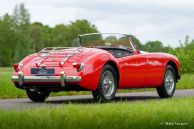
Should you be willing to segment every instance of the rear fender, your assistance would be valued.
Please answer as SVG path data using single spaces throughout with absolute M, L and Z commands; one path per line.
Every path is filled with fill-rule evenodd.
M 38 53 L 33 53 L 35 54 L 32 54 L 26 57 L 18 63 L 21 64 L 22 64 L 22 65 L 19 71 L 16 72 L 15 70 L 13 74 L 15 77 L 18 73 L 18 72 L 22 71 L 22 70 L 25 66 L 26 65 L 27 65 L 29 61 L 33 59 L 37 54 Z
M 83 87 L 90 90 L 96 90 L 98 86 L 99 81 L 101 74 L 102 69 L 105 64 L 109 61 L 112 61 L 116 63 L 117 64 L 117 62 L 115 62 L 114 57 L 112 57 L 108 54 L 103 54 L 97 53 L 99 54 L 96 54 L 88 58 L 85 62 L 85 67 L 81 73 L 79 74 L 82 76 L 82 80 L 80 84 L 81 86 L 82 87 Z

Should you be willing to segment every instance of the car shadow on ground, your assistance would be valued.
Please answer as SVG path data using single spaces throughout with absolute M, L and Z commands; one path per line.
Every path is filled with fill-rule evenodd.
M 46 103 L 49 104 L 95 104 L 100 102 L 95 102 L 92 97 L 90 98 L 81 98 L 73 99 L 57 100 L 47 100 Z M 110 102 L 127 102 L 142 101 L 155 100 L 159 100 L 160 98 L 156 96 L 119 96 L 115 97 L 116 98 L 112 101 Z

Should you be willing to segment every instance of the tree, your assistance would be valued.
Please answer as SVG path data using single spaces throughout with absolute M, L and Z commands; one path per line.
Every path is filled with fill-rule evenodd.
M 66 26 L 63 24 L 58 24 L 60 25 L 56 25 L 52 30 L 52 46 L 57 46 L 55 47 L 59 46 L 58 47 L 68 46 L 67 39 L 66 41 L 69 32 L 68 31 L 67 26 Z
M 18 39 L 17 35 L 14 29 L 14 24 L 13 20 L 10 15 L 6 14 L 1 18 L 3 19 L 0 19 L 0 49 L 1 47 L 0 52 L 0 66 L 7 66 L 13 63 L 14 51 L 15 45 L 14 45 L 16 40 Z
M 186 36 L 185 39 L 184 43 L 181 43 L 180 47 L 174 48 L 176 49 L 172 49 L 168 52 L 174 55 L 177 55 L 175 56 L 179 59 L 181 67 L 180 68 L 180 72 L 183 73 L 194 73 L 194 68 L 193 70 L 194 62 L 194 43 L 193 41 L 189 41 L 189 36 Z
M 54 38 L 52 38 L 53 36 L 52 37 L 53 33 L 52 32 L 53 28 L 51 28 L 47 25 L 42 25 L 42 29 L 41 27 L 42 31 L 42 37 L 44 44 L 45 47 L 50 47 L 54 46 L 52 39 Z
M 150 52 L 162 52 L 164 47 L 163 46 L 162 42 L 158 41 L 149 41 L 146 43 L 145 44 L 143 48 L 143 50 Z
M 17 62 L 24 58 L 24 57 L 32 52 L 32 40 L 30 36 L 31 29 L 30 28 L 30 14 L 29 14 L 27 9 L 25 8 L 24 4 L 23 4 L 18 5 L 20 6 L 16 5 L 14 11 L 13 16 L 12 16 L 15 23 L 15 27 L 14 29 L 18 32 L 16 32 L 19 38 L 18 39 L 15 43 L 15 48 L 14 61 Z
M 65 47 L 72 46 L 73 39 L 77 37 L 79 34 L 92 33 L 97 33 L 98 31 L 97 27 L 88 21 L 84 19 L 74 21 L 70 22 L 71 23 L 67 25 L 61 24 L 57 25 L 54 27 L 50 27 L 39 22 L 31 23 L 30 20 L 30 15 L 24 4 L 20 4 L 15 6 L 14 10 L 12 15 L 6 14 L 0 17 L 0 66 L 9 66 L 16 62 L 18 62 L 26 56 L 32 53 L 40 51 L 44 47 L 52 47 L 61 46 Z M 181 69 L 181 73 L 190 72 L 194 72 L 193 65 L 194 67 L 194 40 L 190 41 L 188 34 L 185 38 L 185 41 L 179 45 L 181 46 L 174 49 L 169 46 L 163 46 L 162 42 L 158 41 L 150 41 L 145 43 L 145 45 L 141 43 L 139 39 L 132 35 L 134 41 L 140 50 L 151 52 L 168 52 L 173 54 L 177 56 L 181 62 Z M 102 35 L 95 35 L 91 37 L 84 36 L 86 37 L 82 39 L 85 41 L 85 45 L 92 45 L 90 41 L 93 41 L 93 45 L 104 45 L 104 41 Z M 115 37 L 107 37 L 106 40 L 114 42 L 116 40 L 123 43 L 128 43 L 128 37 L 125 36 L 115 40 Z
M 88 33 L 97 33 L 98 31 L 95 25 L 93 25 L 88 21 L 84 19 L 82 20 L 76 20 L 75 22 L 71 22 L 71 23 L 68 27 L 67 41 L 68 47 L 69 45 L 70 47 L 73 40 L 71 39 L 75 39 L 78 35 Z
M 113 43 L 117 43 L 118 41 L 117 37 L 115 36 L 109 36 L 104 39 L 106 41 L 104 42 Z
M 31 35 L 32 41 L 33 47 L 32 45 L 33 52 L 37 52 L 41 50 L 43 47 L 44 49 L 44 43 L 43 39 L 42 32 L 43 25 L 40 23 L 36 23 L 38 22 L 34 23 L 31 25 Z

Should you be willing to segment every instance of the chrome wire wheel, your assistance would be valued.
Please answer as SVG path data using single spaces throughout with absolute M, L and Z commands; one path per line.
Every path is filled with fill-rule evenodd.
M 115 82 L 113 74 L 112 75 L 111 71 L 105 71 L 102 76 L 102 94 L 106 97 L 110 97 L 113 93 L 115 89 Z
M 167 93 L 168 91 L 168 94 L 171 94 L 172 93 L 175 86 L 174 74 L 173 74 L 171 70 L 168 70 L 165 75 L 165 81 L 164 79 L 165 83 L 164 81 L 165 85 L 164 83 Z
M 171 66 L 171 65 L 167 65 L 165 71 L 162 85 L 159 87 L 157 87 L 157 92 L 159 96 L 159 97 L 164 98 L 169 98 L 173 96 L 175 92 L 176 86 L 176 80 L 177 82 L 176 77 L 175 69 Z
M 113 100 L 115 96 L 117 88 L 118 81 L 117 80 L 117 75 L 114 69 L 111 65 L 107 64 L 103 67 L 103 68 L 101 73 L 98 86 L 96 90 L 91 92 L 93 96 L 95 101 L 100 102 L 105 102 Z

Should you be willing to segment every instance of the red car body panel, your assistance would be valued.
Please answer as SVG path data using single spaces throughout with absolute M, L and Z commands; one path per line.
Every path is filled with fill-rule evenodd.
M 104 50 L 93 48 L 83 48 L 83 55 L 77 59 L 72 58 L 61 67 L 59 66 L 60 60 L 55 59 L 55 62 L 51 59 L 45 61 L 44 63 L 47 68 L 51 67 L 52 68 L 54 67 L 57 73 L 53 76 L 59 76 L 60 71 L 65 71 L 67 76 L 82 76 L 82 81 L 78 84 L 82 87 L 89 90 L 94 90 L 97 88 L 103 66 L 108 62 L 112 62 L 116 64 L 119 72 L 119 83 L 118 88 L 124 89 L 131 88 L 157 87 L 162 85 L 163 78 L 165 69 L 167 62 L 171 61 L 175 63 L 178 69 L 180 68 L 177 58 L 169 54 L 157 53 L 136 54 L 120 58 L 116 58 L 108 52 Z M 33 74 L 30 73 L 30 68 L 36 68 L 35 62 L 40 60 L 38 54 L 32 54 L 26 58 L 22 61 L 23 65 L 21 69 L 25 76 L 29 76 Z M 85 63 L 85 67 L 82 71 L 78 72 L 76 70 L 71 64 L 76 60 L 77 62 L 81 62 Z M 15 71 L 13 76 L 17 76 L 19 71 Z M 50 81 L 49 84 L 53 84 Z M 30 84 L 36 84 L 35 82 Z M 78 55 L 73 55 L 76 56 Z M 48 83 L 43 83 L 46 84 Z
M 31 72 L 31 68 L 39 68 L 42 64 L 46 68 L 55 68 L 55 73 L 51 76 L 60 76 L 60 72 L 64 72 L 66 76 L 77 76 L 81 77 L 81 81 L 77 82 L 65 82 L 65 84 L 73 85 L 77 85 L 87 90 L 96 90 L 98 86 L 103 66 L 108 63 L 114 64 L 114 68 L 118 73 L 118 89 L 141 88 L 146 88 L 157 87 L 161 86 L 163 81 L 165 69 L 168 63 L 173 63 L 176 68 L 177 72 L 177 77 L 181 76 L 179 73 L 180 65 L 178 59 L 174 56 L 169 54 L 161 53 L 146 53 L 138 51 L 134 51 L 132 55 L 130 55 L 118 58 L 115 57 L 110 53 L 108 51 L 97 48 L 89 48 L 81 47 L 79 48 L 73 48 L 65 49 L 59 53 L 57 52 L 50 52 L 47 56 L 43 57 L 45 53 L 37 53 L 30 55 L 22 60 L 19 66 L 19 70 L 14 70 L 13 76 L 17 77 L 19 72 L 22 72 L 24 77 L 34 76 Z M 26 84 L 35 86 L 41 84 L 46 88 L 48 84 L 53 86 L 57 84 L 60 85 L 60 82 L 39 82 L 34 81 L 32 82 L 23 82 L 25 86 Z M 75 53 L 62 64 L 60 64 L 64 57 L 63 54 L 68 52 L 66 51 L 72 51 L 76 49 L 80 52 Z M 79 71 L 71 64 L 76 63 L 84 63 L 85 65 L 83 69 Z M 12 79 L 15 84 L 18 88 L 19 82 L 13 79 Z M 62 89 L 60 88 L 56 86 L 55 88 Z

